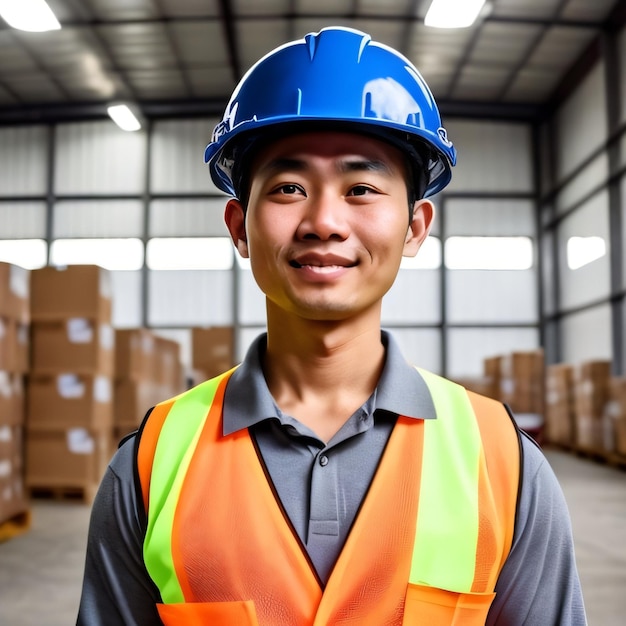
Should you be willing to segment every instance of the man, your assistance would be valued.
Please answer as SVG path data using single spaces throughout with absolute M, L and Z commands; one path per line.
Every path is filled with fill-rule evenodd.
M 402 256 L 414 256 L 429 233 L 435 210 L 428 197 L 446 186 L 456 157 L 428 88 L 409 60 L 357 31 L 331 27 L 273 51 L 250 70 L 235 91 L 204 155 L 216 185 L 233 196 L 226 205 L 225 220 L 239 255 L 250 259 L 255 279 L 267 298 L 267 333 L 255 340 L 241 366 L 152 409 L 137 435 L 122 443 L 103 481 L 92 514 L 79 624 L 178 625 L 201 624 L 278 626 L 335 625 L 583 625 L 585 620 L 567 509 L 555 477 L 538 448 L 518 430 L 502 405 L 406 363 L 391 335 L 380 330 L 381 300 L 395 279 Z

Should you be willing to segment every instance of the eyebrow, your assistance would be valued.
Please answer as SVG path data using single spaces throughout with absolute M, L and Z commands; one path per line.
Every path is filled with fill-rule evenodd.
M 355 159 L 348 159 L 340 161 L 338 169 L 339 173 L 345 173 L 365 171 L 378 172 L 388 175 L 392 173 L 392 170 L 386 162 L 378 159 L 357 158 Z M 273 174 L 283 171 L 304 172 L 308 167 L 307 163 L 303 160 L 295 158 L 283 157 L 279 157 L 266 163 L 260 168 L 259 172 L 265 174 Z

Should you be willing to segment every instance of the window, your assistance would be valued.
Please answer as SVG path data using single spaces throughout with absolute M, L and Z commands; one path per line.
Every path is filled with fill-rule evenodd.
M 606 242 L 602 237 L 596 236 L 583 237 L 573 236 L 568 239 L 567 244 L 567 261 L 569 269 L 576 270 L 597 260 L 606 255 Z
M 147 266 L 153 270 L 224 270 L 231 269 L 233 264 L 233 245 L 230 237 L 217 237 L 199 238 L 154 238 L 149 241 L 147 247 Z
M 0 261 L 20 266 L 30 270 L 44 267 L 47 263 L 47 243 L 42 239 L 15 239 L 13 240 L 0 240 Z
M 455 236 L 447 239 L 445 243 L 445 264 L 447 268 L 458 270 L 523 270 L 530 269 L 533 265 L 533 247 L 532 240 L 528 237 L 461 237 Z
M 56 266 L 83 264 L 95 264 L 109 270 L 137 270 L 142 268 L 143 264 L 144 251 L 142 241 L 136 237 L 126 239 L 60 239 L 53 241 L 51 248 L 51 263 Z
M 415 257 L 402 257 L 401 265 L 401 269 L 438 269 L 441 265 L 441 240 L 430 235 L 424 242 Z

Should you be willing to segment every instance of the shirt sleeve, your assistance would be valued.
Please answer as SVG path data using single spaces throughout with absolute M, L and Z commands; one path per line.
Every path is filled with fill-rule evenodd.
M 100 485 L 92 507 L 88 536 L 82 591 L 77 621 L 77 626 L 143 626 L 162 625 L 155 605 L 160 601 L 158 590 L 147 573 L 143 559 L 143 530 L 136 504 L 133 464 L 134 460 L 134 437 L 123 443 L 114 456 Z
M 486 626 L 585 626 L 586 620 L 583 599 L 576 564 L 569 512 L 561 488 L 553 471 L 543 453 L 526 435 L 522 434 L 523 465 L 521 490 L 512 549 L 503 567 L 495 589 L 496 595 L 486 622 Z

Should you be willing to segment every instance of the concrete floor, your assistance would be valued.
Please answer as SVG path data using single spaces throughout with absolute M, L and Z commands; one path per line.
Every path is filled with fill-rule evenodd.
M 74 623 L 79 598 L 89 513 L 89 506 L 74 503 L 36 500 L 32 502 L 33 520 L 32 528 L 25 534 L 0 544 L 0 625 L 5 626 L 67 626 Z M 567 453 L 548 450 L 546 454 L 560 481 L 571 511 L 579 567 L 590 626 L 622 626 L 626 620 L 626 471 L 576 457 Z

